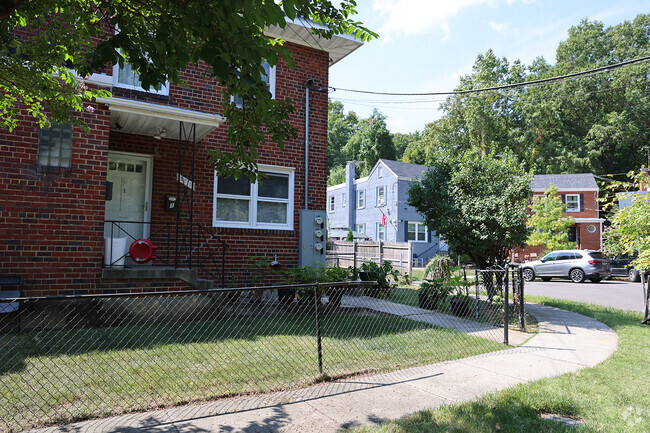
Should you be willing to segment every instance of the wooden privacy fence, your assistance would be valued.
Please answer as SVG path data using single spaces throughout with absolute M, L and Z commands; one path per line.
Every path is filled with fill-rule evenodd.
M 408 242 L 402 242 L 398 243 L 392 242 L 342 241 L 334 241 L 328 242 L 327 255 L 327 266 L 357 267 L 365 261 L 374 261 L 381 265 L 384 261 L 390 261 L 394 268 L 398 269 L 401 273 L 411 274 L 413 253 L 412 248 L 412 244 Z

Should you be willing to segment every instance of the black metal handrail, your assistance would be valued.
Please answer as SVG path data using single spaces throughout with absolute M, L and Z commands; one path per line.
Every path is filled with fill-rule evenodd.
M 123 254 L 117 253 L 117 258 L 113 253 L 113 239 L 127 237 L 129 245 L 139 239 L 127 225 L 134 225 L 149 226 L 149 235 L 143 238 L 149 240 L 157 246 L 155 262 L 146 265 L 132 264 L 127 264 L 126 267 L 140 267 L 144 266 L 155 267 L 168 267 L 199 270 L 213 280 L 221 280 L 221 286 L 225 288 L 225 259 L 227 244 L 215 234 L 198 224 L 187 225 L 189 230 L 176 235 L 177 229 L 175 222 L 156 222 L 105 220 L 104 224 L 110 224 L 110 236 L 107 254 L 109 258 L 107 267 L 112 267 L 128 257 L 128 247 L 127 245 Z M 215 242 L 219 247 L 215 248 Z

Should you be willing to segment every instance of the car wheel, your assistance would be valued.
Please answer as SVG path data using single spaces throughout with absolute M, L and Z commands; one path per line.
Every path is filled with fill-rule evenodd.
M 533 270 L 529 268 L 525 268 L 523 271 L 523 277 L 526 282 L 530 282 L 534 280 L 535 276 L 535 274 Z
M 576 283 L 582 283 L 585 279 L 585 272 L 578 268 L 574 268 L 576 269 L 571 270 L 569 275 L 571 280 Z
M 547 282 L 551 280 L 551 277 L 541 277 L 542 281 L 543 281 Z
M 628 272 L 628 278 L 630 282 L 636 282 L 640 281 L 640 275 L 638 271 L 634 269 L 629 269 Z
M 603 279 L 599 277 L 595 278 L 590 278 L 590 281 L 593 283 L 598 283 Z

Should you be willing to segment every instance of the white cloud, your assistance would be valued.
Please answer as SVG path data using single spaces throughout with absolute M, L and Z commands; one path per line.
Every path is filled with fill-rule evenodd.
M 390 39 L 392 35 L 403 36 L 410 36 L 428 33 L 435 29 L 443 32 L 443 41 L 449 40 L 451 36 L 449 21 L 465 8 L 488 3 L 489 0 L 456 0 L 452 1 L 446 0 L 374 0 L 373 9 L 387 19 L 378 31 L 381 36 Z
M 537 0 L 373 0 L 373 9 L 384 21 L 378 31 L 384 42 L 390 41 L 395 37 L 405 37 L 430 33 L 436 30 L 442 33 L 441 42 L 447 42 L 452 38 L 451 21 L 459 15 L 464 9 L 484 5 L 494 8 L 504 5 L 508 7 L 518 2 L 530 4 Z M 496 31 L 501 32 L 505 31 L 508 24 L 502 23 L 490 23 Z
M 509 29 L 510 29 L 511 24 L 509 23 L 499 23 L 492 21 L 491 20 L 488 24 L 494 31 L 498 33 L 503 35 L 507 34 Z

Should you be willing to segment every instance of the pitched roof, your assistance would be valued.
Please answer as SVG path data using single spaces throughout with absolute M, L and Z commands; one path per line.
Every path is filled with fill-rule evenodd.
M 598 186 L 592 173 L 582 173 L 578 174 L 560 174 L 538 175 L 534 175 L 531 184 L 532 191 L 543 191 L 549 188 L 553 184 L 560 190 L 573 190 L 577 191 L 584 190 L 598 190 Z
M 379 161 L 384 163 L 398 178 L 414 179 L 417 178 L 421 179 L 423 172 L 429 168 L 425 165 L 421 165 L 403 162 L 384 159 L 380 159 Z

